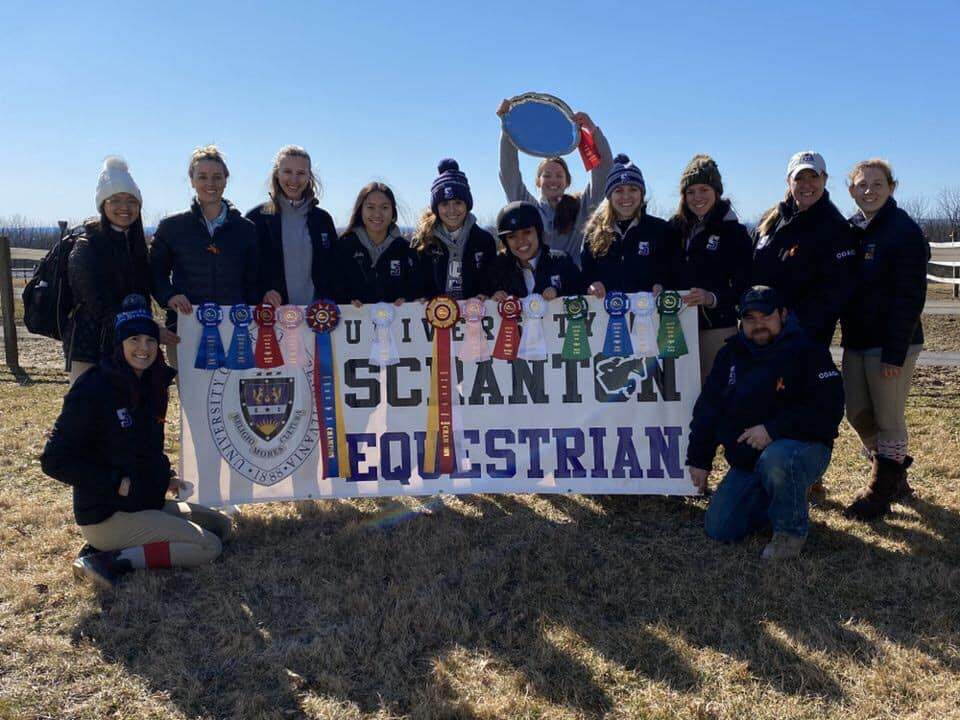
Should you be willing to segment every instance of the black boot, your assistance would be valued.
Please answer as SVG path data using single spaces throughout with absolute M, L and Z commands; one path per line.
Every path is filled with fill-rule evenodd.
M 872 520 L 883 516 L 890 511 L 890 505 L 898 489 L 901 475 L 905 476 L 905 466 L 892 460 L 881 456 L 875 456 L 873 466 L 872 476 L 869 484 L 856 493 L 853 501 L 844 511 L 845 517 L 866 521 Z
M 87 578 L 105 590 L 112 590 L 118 582 L 120 576 L 132 571 L 132 564 L 127 560 L 119 560 L 120 551 L 101 551 L 83 554 L 85 547 L 72 564 L 74 576 L 78 578 Z

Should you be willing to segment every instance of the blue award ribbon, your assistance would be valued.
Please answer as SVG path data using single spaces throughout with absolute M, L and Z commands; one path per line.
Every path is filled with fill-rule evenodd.
M 607 357 L 629 357 L 633 355 L 633 348 L 629 332 L 629 327 L 625 317 L 631 306 L 629 298 L 622 292 L 615 291 L 606 294 L 604 301 L 604 307 L 609 316 L 608 320 L 607 329 L 602 352 Z
M 336 450 L 337 427 L 336 400 L 334 380 L 334 364 L 330 332 L 316 332 L 315 360 L 317 364 L 316 385 L 321 401 L 322 429 L 326 437 L 325 447 L 326 451 L 326 477 L 340 477 L 338 457 Z
M 226 360 L 226 367 L 237 370 L 255 367 L 255 362 L 253 352 L 253 342 L 249 331 L 249 327 L 252 321 L 252 313 L 249 306 L 245 304 L 237 304 L 232 306 L 229 316 L 234 328 Z
M 337 393 L 332 338 L 331 334 L 339 321 L 339 311 L 336 305 L 330 301 L 321 300 L 312 304 L 306 311 L 306 320 L 315 335 L 314 374 L 314 388 L 315 402 L 320 413 L 322 460 L 325 478 L 340 477 L 339 464 L 339 433 L 337 411 Z
M 198 369 L 217 369 L 226 365 L 226 357 L 218 328 L 223 319 L 223 311 L 217 303 L 208 302 L 197 306 L 196 317 L 203 327 L 201 338 L 194 366 Z

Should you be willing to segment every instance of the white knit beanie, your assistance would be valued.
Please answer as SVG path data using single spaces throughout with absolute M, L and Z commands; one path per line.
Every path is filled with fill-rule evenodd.
M 107 156 L 104 161 L 103 168 L 99 176 L 96 191 L 96 207 L 99 212 L 102 208 L 104 201 L 115 194 L 126 193 L 134 196 L 142 206 L 142 199 L 140 190 L 130 174 L 125 160 L 118 156 Z

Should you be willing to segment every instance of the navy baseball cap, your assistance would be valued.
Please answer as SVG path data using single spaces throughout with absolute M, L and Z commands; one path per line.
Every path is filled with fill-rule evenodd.
M 768 286 L 757 285 L 749 288 L 741 295 L 738 305 L 738 317 L 742 319 L 749 311 L 758 311 L 764 315 L 768 315 L 783 308 L 783 304 L 776 290 Z
M 543 221 L 539 209 L 531 203 L 522 201 L 514 201 L 503 207 L 498 214 L 496 223 L 498 236 L 502 237 L 525 228 L 533 227 L 537 230 L 538 238 L 543 239 Z

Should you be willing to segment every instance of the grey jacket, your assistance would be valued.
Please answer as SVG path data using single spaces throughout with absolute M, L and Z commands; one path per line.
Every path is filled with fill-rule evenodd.
M 518 151 L 506 134 L 501 132 L 500 153 L 500 180 L 508 202 L 523 201 L 533 203 L 539 207 L 544 223 L 546 244 L 552 249 L 564 251 L 572 258 L 577 267 L 581 267 L 581 254 L 583 242 L 583 230 L 590 216 L 603 199 L 607 177 L 612 167 L 612 156 L 609 144 L 600 129 L 596 128 L 593 134 L 601 160 L 600 165 L 592 170 L 590 179 L 581 196 L 580 210 L 571 232 L 564 234 L 557 234 L 553 228 L 554 210 L 544 198 L 535 198 L 525 185 L 520 171 Z

